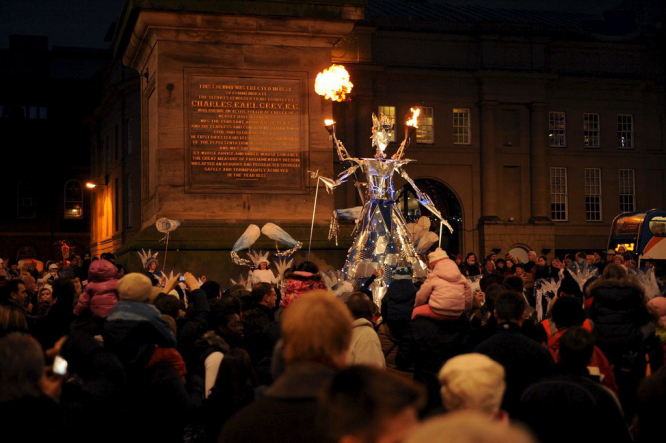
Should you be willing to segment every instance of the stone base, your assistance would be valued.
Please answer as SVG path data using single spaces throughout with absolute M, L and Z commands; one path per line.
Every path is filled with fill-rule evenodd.
M 236 265 L 231 259 L 230 252 L 235 242 L 242 234 L 249 224 L 213 224 L 202 222 L 187 221 L 170 235 L 165 270 L 167 272 L 191 272 L 198 277 L 205 275 L 207 279 L 217 281 L 224 287 L 228 286 L 230 278 L 237 279 L 240 274 L 247 274 L 250 268 Z M 352 239 L 351 235 L 353 224 L 341 224 L 338 247 L 334 240 L 328 241 L 329 225 L 315 224 L 310 256 L 309 260 L 317 264 L 321 270 L 342 268 Z M 143 250 L 161 251 L 158 256 L 161 271 L 165 256 L 165 243 L 160 241 L 165 236 L 152 227 L 140 231 L 126 241 L 122 249 L 116 252 L 118 262 L 122 264 L 131 272 L 141 272 L 142 264 L 137 252 Z M 290 235 L 303 243 L 303 247 L 295 254 L 295 265 L 307 259 L 310 225 L 278 223 Z M 253 250 L 276 251 L 276 243 L 262 234 L 253 246 Z M 254 221 L 260 228 L 268 221 Z M 279 244 L 280 251 L 288 249 L 286 245 Z M 247 258 L 246 252 L 241 252 L 240 257 Z M 270 259 L 275 260 L 272 253 Z

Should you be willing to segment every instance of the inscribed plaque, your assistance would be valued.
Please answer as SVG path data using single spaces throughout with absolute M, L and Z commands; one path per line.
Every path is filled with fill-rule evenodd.
M 269 192 L 300 192 L 304 187 L 304 166 L 307 161 L 305 154 L 304 120 L 306 115 L 302 87 L 303 80 L 299 78 L 227 75 L 201 75 L 193 74 L 189 77 L 189 96 L 186 104 L 188 117 L 186 136 L 189 147 L 189 191 L 216 192 L 229 192 L 240 188 L 244 191 Z

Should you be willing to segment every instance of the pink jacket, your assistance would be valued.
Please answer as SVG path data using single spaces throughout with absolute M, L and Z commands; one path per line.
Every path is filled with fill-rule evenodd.
M 444 258 L 436 262 L 434 268 L 416 294 L 415 307 L 428 303 L 435 314 L 447 316 L 460 316 L 466 311 L 470 311 L 472 304 L 472 295 L 470 283 L 461 273 L 455 262 L 448 258 Z
M 105 260 L 96 260 L 90 265 L 89 272 L 89 282 L 86 287 L 86 291 L 82 293 L 74 310 L 74 315 L 80 315 L 89 309 L 94 317 L 106 318 L 115 306 L 119 299 L 117 273 L 118 275 L 117 267 L 110 262 Z

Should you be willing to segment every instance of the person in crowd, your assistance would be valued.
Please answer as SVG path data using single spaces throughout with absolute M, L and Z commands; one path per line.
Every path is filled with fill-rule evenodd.
M 548 266 L 547 258 L 544 256 L 539 256 L 537 260 L 536 264 L 531 270 L 535 281 L 539 279 L 545 279 L 556 278 L 558 270 L 555 270 Z
M 72 308 L 74 296 L 74 286 L 70 279 L 61 278 L 54 281 L 52 285 L 52 306 L 44 316 L 36 318 L 29 318 L 29 323 L 31 332 L 38 340 L 44 349 L 50 349 L 63 336 L 67 335 L 70 331 L 74 317 Z
M 7 272 L 9 276 L 9 279 L 20 279 L 21 277 L 21 270 L 20 272 L 18 261 L 14 259 L 10 259 L 8 264 L 8 268 Z
M 658 443 L 663 441 L 664 437 L 664 418 L 666 415 L 666 365 L 657 371 L 653 376 L 645 378 L 641 383 L 639 387 L 637 396 L 638 402 L 637 411 L 637 415 L 634 428 L 634 434 L 637 443 Z
M 487 261 L 486 261 L 483 267 L 482 275 L 487 276 L 485 275 L 499 274 L 496 269 L 496 266 L 494 262 L 490 260 L 489 260 Z
M 48 271 L 42 276 L 38 279 L 38 283 L 40 286 L 46 284 L 52 284 L 55 280 L 59 278 L 59 265 L 53 263 L 48 266 Z
M 215 383 L 203 406 L 203 413 L 205 422 L 206 438 L 208 442 L 216 442 L 222 428 L 227 421 L 237 412 L 254 401 L 256 396 L 255 391 L 260 384 L 248 353 L 243 348 L 235 348 L 228 351 L 220 364 Z
M 212 280 L 208 280 L 201 285 L 201 289 L 205 292 L 208 300 L 216 299 L 220 299 L 222 294 L 222 289 L 219 283 Z
M 560 342 L 561 338 L 570 327 L 581 327 L 590 333 L 593 326 L 589 319 L 586 318 L 579 299 L 570 296 L 560 295 L 552 304 L 552 316 L 541 323 L 548 337 L 547 342 L 544 343 L 548 348 L 555 363 L 558 363 L 560 359 L 559 354 Z M 594 378 L 616 394 L 618 394 L 618 389 L 612 367 L 603 353 L 597 346 L 594 346 L 593 355 L 587 367 L 590 376 Z
M 308 261 L 304 261 L 297 266 L 293 272 L 286 273 L 284 282 L 285 288 L 282 301 L 282 307 L 286 309 L 294 301 L 303 294 L 309 292 L 317 290 L 325 290 L 325 286 L 319 274 L 319 270 L 316 264 Z
M 55 439 L 63 440 L 64 436 L 63 429 L 62 412 L 57 402 L 61 393 L 63 377 L 46 372 L 44 355 L 39 344 L 29 335 L 14 333 L 0 339 L 0 416 L 2 416 L 2 440 L 9 442 L 43 442 Z
M 264 282 L 259 282 L 253 286 L 251 293 L 252 303 L 243 307 L 242 317 L 244 329 L 244 341 L 243 345 L 249 354 L 252 362 L 256 367 L 259 362 L 269 356 L 272 351 L 271 347 L 272 343 L 268 335 L 267 328 L 275 328 L 275 312 L 277 300 L 277 294 L 272 284 Z
M 355 292 L 346 300 L 346 305 L 354 319 L 352 326 L 352 337 L 349 352 L 349 357 L 348 361 L 350 365 L 366 365 L 376 367 L 380 369 L 386 369 L 386 364 L 385 359 L 379 339 L 372 322 L 372 318 L 374 310 L 374 305 L 372 301 L 366 294 L 359 292 Z
M 393 336 L 399 340 L 411 319 L 416 297 L 417 289 L 414 284 L 412 278 L 412 270 L 406 267 L 397 267 L 393 274 L 393 280 L 381 302 L 381 312 L 383 321 L 387 326 Z
M 572 439 L 572 431 L 576 441 L 633 442 L 619 405 L 611 392 L 589 378 L 587 367 L 593 354 L 594 340 L 591 333 L 579 327 L 570 327 L 561 338 L 559 351 L 560 361 L 555 369 L 556 373 L 540 380 L 526 389 L 520 400 L 517 418 L 529 425 L 542 443 L 554 443 Z M 567 424 L 561 426 L 555 424 Z
M 330 293 L 323 291 L 313 291 L 296 298 L 285 312 L 282 328 L 285 370 L 265 392 L 265 396 L 244 408 L 228 421 L 221 431 L 218 442 L 250 442 L 257 443 L 268 442 L 277 443 L 284 442 L 295 443 L 325 440 L 321 430 L 315 427 L 317 399 L 339 370 L 346 366 L 352 334 L 352 318 L 347 308 Z M 257 426 L 257 417 L 261 417 L 262 426 Z
M 0 297 L 0 303 L 7 305 L 13 305 L 19 307 L 23 312 L 27 312 L 28 296 L 25 285 L 22 280 L 16 279 L 7 282 L 2 288 L 2 297 Z
M 320 400 L 317 423 L 322 429 L 323 443 L 371 443 L 388 441 L 401 442 L 418 424 L 418 412 L 424 400 L 423 389 L 414 383 L 401 377 L 368 366 L 352 366 L 339 372 L 332 380 L 329 386 L 323 393 Z
M 495 266 L 495 272 L 501 275 L 504 275 L 506 270 L 506 262 L 504 259 L 500 258 L 495 261 L 494 260 Z
M 166 283 L 166 277 L 164 273 L 158 269 L 159 265 L 159 261 L 155 257 L 151 257 L 146 260 L 145 271 L 150 274 L 160 283 Z
M 428 255 L 429 267 L 431 271 L 425 281 L 416 294 L 414 309 L 412 313 L 412 318 L 419 316 L 428 316 L 440 320 L 456 320 L 471 309 L 472 303 L 472 296 L 470 283 L 460 272 L 458 268 L 449 258 L 447 253 L 440 248 Z
M 614 262 L 614 258 L 617 252 L 613 249 L 608 249 L 606 252 L 606 256 L 604 266 L 604 270 L 606 266 Z M 603 274 L 603 270 L 601 268 L 599 273 Z
M 507 276 L 515 274 L 516 271 L 515 267 L 515 263 L 514 259 L 508 257 L 505 261 L 505 268 L 504 275 Z
M 52 306 L 54 302 L 52 293 L 52 289 L 49 285 L 44 285 L 39 291 L 37 297 L 37 301 L 36 306 L 34 310 L 33 315 L 40 317 L 46 315 Z
M 36 305 L 38 301 L 37 293 L 38 291 L 38 287 L 36 281 L 30 274 L 25 274 L 21 279 L 25 286 L 28 299 L 33 305 Z
M 470 410 L 464 410 L 434 417 L 424 422 L 406 439 L 404 443 L 447 443 L 451 442 L 460 443 L 537 443 L 530 433 L 521 426 L 497 422 L 481 412 Z
M 106 260 L 112 263 L 117 268 L 118 272 L 118 278 L 121 278 L 127 273 L 123 265 L 116 263 L 116 258 L 115 254 L 111 253 L 103 253 L 100 257 L 101 260 Z
M 624 267 L 625 263 L 625 258 L 624 256 L 620 254 L 616 254 L 613 259 L 613 263 Z
M 523 281 L 524 288 L 528 291 L 532 291 L 534 287 L 534 276 L 530 273 L 525 271 L 525 265 L 520 263 L 515 265 L 515 275 L 521 278 Z
M 513 291 L 506 291 L 499 294 L 495 303 L 495 314 L 498 324 L 498 329 L 496 334 L 482 342 L 476 347 L 474 351 L 488 356 L 505 367 L 507 388 L 503 401 L 503 407 L 510 415 L 516 412 L 520 397 L 527 386 L 542 377 L 548 375 L 551 371 L 553 363 L 549 352 L 539 343 L 532 339 L 525 336 L 520 332 L 526 315 L 526 303 L 524 297 Z
M 478 262 L 476 255 L 472 252 L 471 252 L 466 255 L 465 262 L 463 265 L 463 275 L 469 277 L 473 277 L 481 274 L 481 269 Z
M 0 338 L 15 332 L 24 333 L 28 333 L 28 322 L 26 316 L 25 311 L 18 306 L 12 304 L 2 305 L 0 303 Z
M 508 422 L 508 416 L 505 411 L 501 411 L 501 404 L 506 387 L 505 378 L 505 370 L 501 365 L 485 355 L 476 353 L 470 353 L 453 357 L 444 364 L 439 373 L 438 378 L 441 385 L 442 402 L 446 411 L 453 412 L 461 410 L 474 410 L 486 414 L 493 419 L 504 422 Z
M 614 263 L 606 266 L 603 276 L 590 286 L 590 293 L 594 298 L 590 311 L 590 318 L 594 324 L 593 332 L 599 347 L 614 366 L 616 378 L 620 393 L 620 399 L 627 414 L 632 414 L 637 386 L 646 370 L 645 351 L 644 346 L 649 337 L 654 338 L 656 325 L 647 308 L 643 287 L 628 276 L 623 266 Z
M 74 310 L 74 315 L 81 316 L 89 312 L 94 320 L 100 328 L 103 321 L 115 307 L 119 300 L 118 288 L 117 269 L 112 263 L 105 260 L 97 260 L 89 267 L 89 281 Z
M 528 254 L 528 262 L 526 263 L 525 264 L 524 268 L 526 273 L 532 273 L 532 269 L 536 266 L 537 257 L 537 253 L 534 251 L 529 251 Z
M 147 304 L 152 292 L 152 285 L 149 279 L 145 275 L 137 273 L 129 273 L 118 281 L 118 288 L 120 300 L 106 318 L 103 334 L 105 346 L 119 357 L 129 375 L 142 370 L 149 361 L 156 346 L 168 348 L 176 346 L 176 339 L 168 324 L 164 320 L 158 310 L 152 305 Z

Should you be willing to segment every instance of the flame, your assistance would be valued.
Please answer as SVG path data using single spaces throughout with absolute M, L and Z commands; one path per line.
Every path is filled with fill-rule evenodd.
M 330 99 L 336 101 L 341 101 L 345 100 L 347 94 L 351 92 L 353 85 L 349 80 L 349 74 L 343 66 L 334 64 L 329 68 L 324 70 L 317 75 L 315 83 L 315 92 L 320 95 L 324 96 L 326 99 Z
M 325 126 L 330 126 L 336 123 L 335 122 L 335 121 L 331 119 L 325 119 Z
M 420 108 L 409 108 L 412 113 L 412 118 L 407 121 L 406 124 L 408 126 L 412 126 L 416 128 L 418 128 L 418 117 L 420 114 Z

